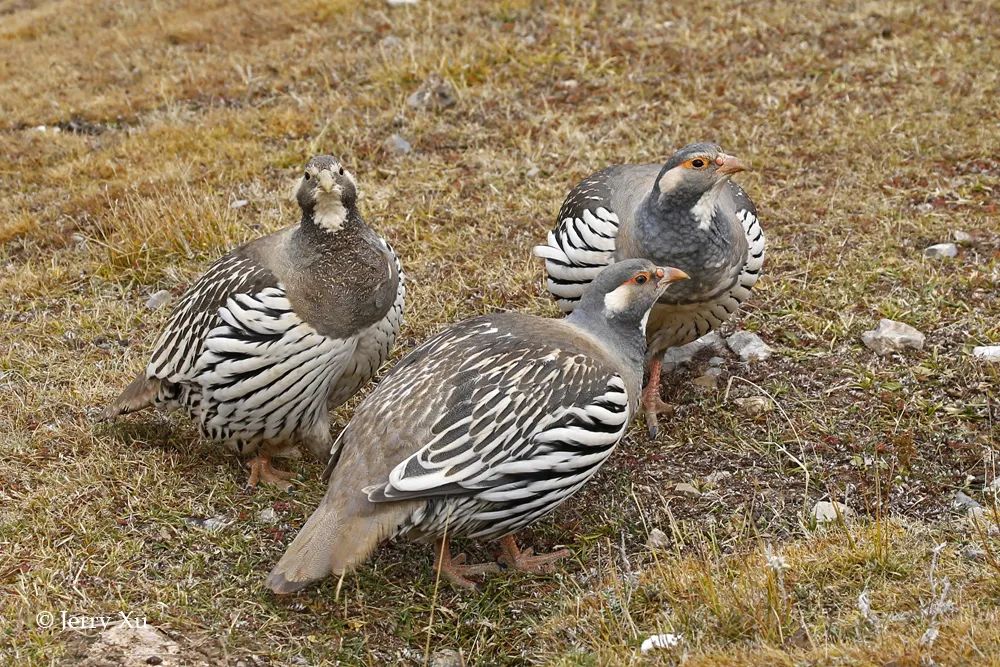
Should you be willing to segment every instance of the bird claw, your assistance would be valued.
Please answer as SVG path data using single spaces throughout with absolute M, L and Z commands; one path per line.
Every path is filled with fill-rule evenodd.
M 502 543 L 502 552 L 497 561 L 512 569 L 525 572 L 551 572 L 554 568 L 553 564 L 558 560 L 567 557 L 571 552 L 567 549 L 561 549 L 545 554 L 535 555 L 533 548 L 529 547 L 522 550 L 518 548 L 512 537 L 507 537 Z
M 270 457 L 259 456 L 249 460 L 250 475 L 247 481 L 247 488 L 252 491 L 256 490 L 258 483 L 261 482 L 274 486 L 283 491 L 287 492 L 293 487 L 290 481 L 296 477 L 295 472 L 279 470 L 271 466 Z
M 662 415 L 669 417 L 674 414 L 675 410 L 673 405 L 665 402 L 657 396 L 646 396 L 643 401 L 643 408 L 648 431 L 651 439 L 655 440 L 659 433 L 658 415 Z

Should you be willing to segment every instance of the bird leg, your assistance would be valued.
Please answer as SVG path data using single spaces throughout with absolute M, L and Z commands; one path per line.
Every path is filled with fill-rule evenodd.
M 663 401 L 660 396 L 662 361 L 661 357 L 656 357 L 649 362 L 647 383 L 642 392 L 642 406 L 650 438 L 655 440 L 658 434 L 659 428 L 657 417 L 660 413 L 670 417 L 674 411 L 674 406 Z
M 290 480 L 295 477 L 295 473 L 276 469 L 271 464 L 271 455 L 262 453 L 247 462 L 251 473 L 250 474 L 247 485 L 250 489 L 255 489 L 260 481 L 275 486 L 284 491 L 288 491 L 292 485 Z
M 561 549 L 545 554 L 534 555 L 532 547 L 522 550 L 518 547 L 513 535 L 507 535 L 501 539 L 501 554 L 498 561 L 507 566 L 520 571 L 529 572 L 545 572 L 550 571 L 554 562 L 571 554 L 568 549 Z
M 495 563 L 465 564 L 466 558 L 465 554 L 460 554 L 452 558 L 450 552 L 449 542 L 448 538 L 441 538 L 434 543 L 437 554 L 435 569 L 439 574 L 444 576 L 450 583 L 460 588 L 475 589 L 477 585 L 467 577 L 472 576 L 477 576 L 487 573 L 497 572 L 499 568 Z

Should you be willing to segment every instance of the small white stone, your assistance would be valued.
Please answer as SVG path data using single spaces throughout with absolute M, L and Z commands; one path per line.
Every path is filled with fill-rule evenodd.
M 747 331 L 738 331 L 727 338 L 726 342 L 730 349 L 738 355 L 742 360 L 747 362 L 754 361 L 761 361 L 765 360 L 771 356 L 773 351 L 757 334 Z
M 682 493 L 686 495 L 695 496 L 699 496 L 703 494 L 699 491 L 696 487 L 689 483 L 679 483 L 675 485 L 674 490 L 675 492 Z
M 278 517 L 277 513 L 274 509 L 269 507 L 261 511 L 258 515 L 258 520 L 262 523 L 269 524 L 273 524 L 278 521 Z
M 682 346 L 669 348 L 663 356 L 663 363 L 668 369 L 688 363 L 697 355 L 707 350 L 718 353 L 725 351 L 725 343 L 717 332 L 713 331 L 702 337 Z
M 400 155 L 408 154 L 412 152 L 412 146 L 407 140 L 398 134 L 393 134 L 383 144 L 387 151 Z
M 647 539 L 646 544 L 647 549 L 651 550 L 655 550 L 667 548 L 670 544 L 670 541 L 668 537 L 663 531 L 658 528 L 653 528 L 650 532 Z
M 386 0 L 387 5 L 391 7 L 397 7 L 401 6 L 414 5 L 418 4 L 419 0 Z
M 723 480 L 728 478 L 732 476 L 732 472 L 720 470 L 721 471 L 715 471 L 711 473 L 704 478 L 706 483 L 712 485 L 716 485 Z
M 733 401 L 742 411 L 750 415 L 765 414 L 774 411 L 774 403 L 767 396 L 751 396 L 753 397 L 738 398 Z
M 396 50 L 404 48 L 404 42 L 397 35 L 388 35 L 379 40 L 379 45 L 386 50 Z
M 862 333 L 861 339 L 865 346 L 880 355 L 885 355 L 906 349 L 922 349 L 925 338 L 923 334 L 908 324 L 882 318 L 876 329 Z
M 978 346 L 973 349 L 972 353 L 973 357 L 987 361 L 994 362 L 1000 362 L 1000 345 L 992 345 L 990 346 Z
M 243 199 L 237 199 L 230 204 L 230 209 L 238 209 L 242 208 L 246 206 L 250 203 L 249 200 Z
M 716 356 L 708 359 L 708 365 L 711 367 L 721 367 L 725 361 L 722 357 Z
M 465 667 L 465 662 L 461 653 L 453 649 L 442 649 L 434 652 L 431 657 L 430 664 L 431 667 Z
M 958 230 L 952 230 L 952 237 L 956 244 L 963 246 L 971 246 L 974 242 L 974 237 L 970 234 L 964 231 Z
M 170 302 L 172 298 L 170 291 L 163 289 L 165 290 L 160 290 L 150 295 L 145 304 L 148 309 L 155 310 L 160 308 Z
M 956 257 L 958 253 L 958 249 L 956 243 L 939 243 L 927 247 L 924 251 L 924 256 L 932 258 L 952 258 Z
M 979 508 L 981 507 L 980 503 L 966 494 L 962 490 L 957 490 L 952 503 L 955 509 L 964 510 Z
M 533 165 L 526 171 L 525 176 L 528 178 L 535 178 L 540 173 L 540 169 L 537 166 Z
M 646 653 L 654 649 L 668 649 L 673 648 L 679 645 L 682 639 L 682 635 L 667 633 L 652 635 L 643 641 L 640 648 L 641 653 Z
M 834 501 L 818 501 L 812 509 L 811 515 L 817 524 L 822 524 L 836 522 L 842 520 L 846 520 L 854 514 L 853 510 L 841 503 Z

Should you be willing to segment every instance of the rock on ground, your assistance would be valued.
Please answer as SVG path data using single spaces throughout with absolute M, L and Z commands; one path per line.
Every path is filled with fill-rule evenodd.
M 399 155 L 404 155 L 412 152 L 412 146 L 409 141 L 408 141 L 399 134 L 393 134 L 383 142 L 383 146 L 388 152 Z
M 644 640 L 640 647 L 641 653 L 646 653 L 654 649 L 668 649 L 673 648 L 679 645 L 682 639 L 680 635 L 670 633 L 653 635 Z
M 408 97 L 407 103 L 411 108 L 423 110 L 441 110 L 454 106 L 457 102 L 457 97 L 453 85 L 436 73 L 432 73 L 415 92 Z
M 465 667 L 465 661 L 461 653 L 453 649 L 441 649 L 432 654 L 430 662 L 430 667 Z
M 895 352 L 910 349 L 920 350 L 923 346 L 925 338 L 921 332 L 907 324 L 883 318 L 876 329 L 862 333 L 861 339 L 865 346 L 880 355 L 885 355 Z
M 972 353 L 975 358 L 993 362 L 1000 362 L 1000 345 L 993 345 L 989 346 L 978 346 L 973 349 Z
M 771 356 L 773 352 L 772 348 L 765 343 L 757 334 L 747 331 L 738 331 L 727 338 L 726 342 L 730 349 L 740 357 L 745 362 L 765 360 Z
M 817 524 L 823 524 L 836 522 L 841 520 L 845 521 L 855 513 L 847 506 L 841 503 L 834 501 L 819 501 L 813 507 L 810 514 Z
M 958 230 L 952 230 L 952 236 L 956 244 L 964 246 L 971 246 L 974 242 L 974 237 L 970 234 L 964 231 Z
M 667 548 L 670 544 L 669 538 L 663 531 L 658 528 L 653 528 L 649 534 L 646 543 L 646 548 L 650 550 L 655 550 Z
M 130 619 L 128 623 L 121 623 L 103 631 L 88 650 L 78 667 L 147 667 L 151 665 L 161 665 L 162 667 L 187 666 L 207 667 L 207 662 L 201 659 L 192 660 L 190 656 L 182 656 L 180 645 L 155 627 L 147 624 L 142 624 L 136 619 Z
M 766 414 L 774 410 L 774 403 L 767 396 L 752 396 L 744 398 L 737 398 L 733 400 L 740 410 L 750 415 Z
M 150 295 L 145 304 L 148 309 L 155 310 L 169 303 L 172 297 L 171 293 L 167 290 L 160 290 Z
M 663 354 L 663 365 L 668 370 L 690 363 L 694 358 L 703 352 L 710 351 L 716 353 L 724 352 L 726 344 L 717 332 L 713 331 L 685 345 L 670 348 Z
M 958 249 L 956 243 L 939 243 L 927 247 L 924 251 L 924 256 L 934 258 L 952 258 L 956 257 L 958 253 Z

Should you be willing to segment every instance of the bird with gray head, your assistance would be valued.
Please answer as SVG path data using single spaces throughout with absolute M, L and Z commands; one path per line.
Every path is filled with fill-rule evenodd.
M 242 245 L 215 262 L 182 296 L 155 345 L 151 360 L 102 416 L 102 420 L 153 406 L 168 411 L 180 408 L 196 421 L 203 436 L 251 458 L 249 486 L 261 481 L 288 488 L 292 474 L 272 467 L 270 458 L 303 443 L 319 459 L 327 461 L 332 445 L 328 412 L 346 401 L 371 378 L 388 357 L 402 322 L 405 293 L 402 269 L 393 249 L 364 222 L 358 210 L 355 177 L 333 156 L 318 156 L 308 161 L 295 194 L 302 213 L 300 223 Z
M 328 492 L 267 579 L 271 590 L 288 594 L 331 574 L 339 576 L 360 564 L 384 538 L 398 537 L 436 542 L 437 570 L 457 586 L 473 586 L 467 577 L 495 569 L 495 564 L 464 564 L 464 556 L 451 557 L 450 538 L 501 539 L 501 561 L 513 568 L 528 571 L 544 569 L 567 551 L 538 555 L 519 549 L 512 534 L 548 513 L 578 490 L 601 467 L 623 436 L 638 404 L 646 345 L 642 327 L 649 310 L 670 284 L 687 276 L 674 268 L 659 268 L 648 260 L 630 260 L 609 267 L 592 281 L 571 316 L 559 321 L 511 312 L 465 320 L 437 334 L 408 354 L 360 405 L 342 435 L 343 443 L 328 467 Z
M 534 254 L 545 259 L 549 290 L 564 313 L 575 310 L 587 286 L 606 265 L 629 258 L 641 257 L 683 269 L 692 279 L 663 295 L 650 314 L 646 329 L 648 342 L 647 377 L 642 403 L 651 437 L 657 437 L 657 414 L 673 412 L 660 396 L 662 354 L 669 348 L 692 342 L 725 322 L 749 296 L 761 273 L 766 242 L 752 200 L 730 177 L 748 167 L 712 143 L 695 143 L 678 150 L 665 164 L 615 165 L 589 176 L 570 191 L 560 210 L 556 227 L 549 233 L 546 245 L 535 246 Z

